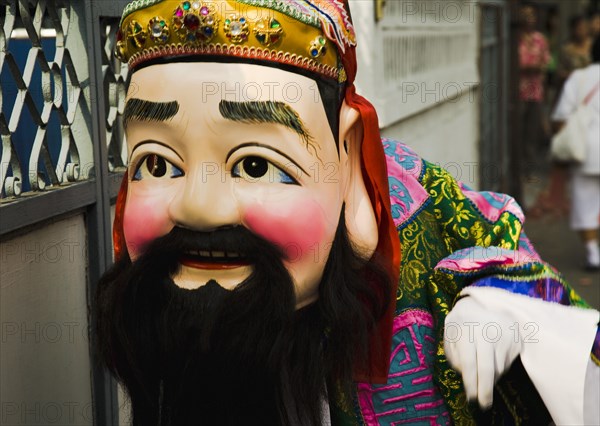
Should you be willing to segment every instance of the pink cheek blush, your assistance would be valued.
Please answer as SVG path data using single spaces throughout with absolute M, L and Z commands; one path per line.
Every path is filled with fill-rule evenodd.
M 281 248 L 291 261 L 299 260 L 307 254 L 314 254 L 319 245 L 327 243 L 323 240 L 326 233 L 327 226 L 322 207 L 312 200 L 304 200 L 269 208 L 260 204 L 254 204 L 248 207 L 244 216 L 244 222 L 251 231 Z
M 173 225 L 168 215 L 168 204 L 163 200 L 159 201 L 152 199 L 131 197 L 127 202 L 123 222 L 124 234 L 129 255 L 133 259 L 137 258 L 143 251 L 146 246 L 155 239 L 166 234 L 172 229 Z

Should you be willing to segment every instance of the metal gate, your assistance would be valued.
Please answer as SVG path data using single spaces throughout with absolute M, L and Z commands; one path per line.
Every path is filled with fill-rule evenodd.
M 509 27 L 510 17 L 507 3 L 503 0 L 483 0 L 480 4 L 481 21 L 480 70 L 481 85 L 480 92 L 480 180 L 482 189 L 505 192 L 508 190 L 508 160 L 507 113 L 509 94 L 508 88 L 509 42 Z
M 1 79 L 0 112 L 0 132 L 2 143 L 0 162 L 0 235 L 3 243 L 42 228 L 64 217 L 78 213 L 84 215 L 87 234 L 87 304 L 89 308 L 99 276 L 112 262 L 110 208 L 116 197 L 124 169 L 123 134 L 120 123 L 126 88 L 127 71 L 112 53 L 121 12 L 127 0 L 0 0 L 0 75 Z M 93 423 L 102 425 L 117 424 L 118 407 L 116 386 L 91 351 L 91 370 Z M 91 349 L 94 345 L 94 335 L 88 331 Z M 86 324 L 94 323 L 92 313 Z M 23 419 L 34 414 L 26 413 L 19 418 Z M 36 419 L 43 423 L 38 411 Z

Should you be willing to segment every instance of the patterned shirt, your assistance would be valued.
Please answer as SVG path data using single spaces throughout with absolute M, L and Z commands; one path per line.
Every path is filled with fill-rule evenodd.
M 544 72 L 534 73 L 523 71 L 523 68 L 536 67 L 546 68 L 549 65 L 551 58 L 547 40 L 544 35 L 538 32 L 534 32 L 530 34 L 523 35 L 519 44 L 519 60 L 522 71 L 521 72 L 519 92 L 521 101 L 542 102 L 544 98 Z

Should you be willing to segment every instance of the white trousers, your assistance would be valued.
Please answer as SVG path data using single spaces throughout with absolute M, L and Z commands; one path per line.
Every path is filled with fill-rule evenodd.
M 573 230 L 593 230 L 599 228 L 600 212 L 600 176 L 588 175 L 584 175 L 574 169 L 571 179 L 572 188 L 571 213 L 571 226 Z

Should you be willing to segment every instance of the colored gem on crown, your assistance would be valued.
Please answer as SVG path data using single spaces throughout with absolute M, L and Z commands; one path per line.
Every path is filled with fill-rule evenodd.
M 200 25 L 200 20 L 197 16 L 192 14 L 189 14 L 185 16 L 184 21 L 183 21 L 186 28 L 191 32 L 196 32 L 196 31 Z
M 142 26 L 135 20 L 131 20 L 128 30 L 128 38 L 130 42 L 139 48 L 143 47 L 146 41 L 147 35 Z
M 316 58 L 317 58 L 326 54 L 327 50 L 326 45 L 326 39 L 322 36 L 317 36 L 311 43 L 308 50 L 311 57 Z
M 240 35 L 242 32 L 242 24 L 239 22 L 233 22 L 230 27 L 230 32 L 231 36 L 240 36 Z
M 270 46 L 276 44 L 281 38 L 283 31 L 280 24 L 276 19 L 272 18 L 264 18 L 259 20 L 256 24 L 254 28 L 254 32 L 257 39 L 260 43 L 266 46 Z
M 168 40 L 170 31 L 168 26 L 163 18 L 158 15 L 150 20 L 148 26 L 148 30 L 153 40 L 157 43 L 164 43 Z
M 232 15 L 225 20 L 224 30 L 227 37 L 234 43 L 240 43 L 246 41 L 248 37 L 249 33 L 248 23 L 244 17 L 239 17 L 239 19 L 236 15 Z
M 174 12 L 173 19 L 173 27 L 182 41 L 192 42 L 199 41 L 205 43 L 211 40 L 216 32 L 218 24 L 218 19 L 215 14 L 214 10 L 214 6 L 207 6 L 198 1 L 191 2 L 184 2 L 180 4 Z

